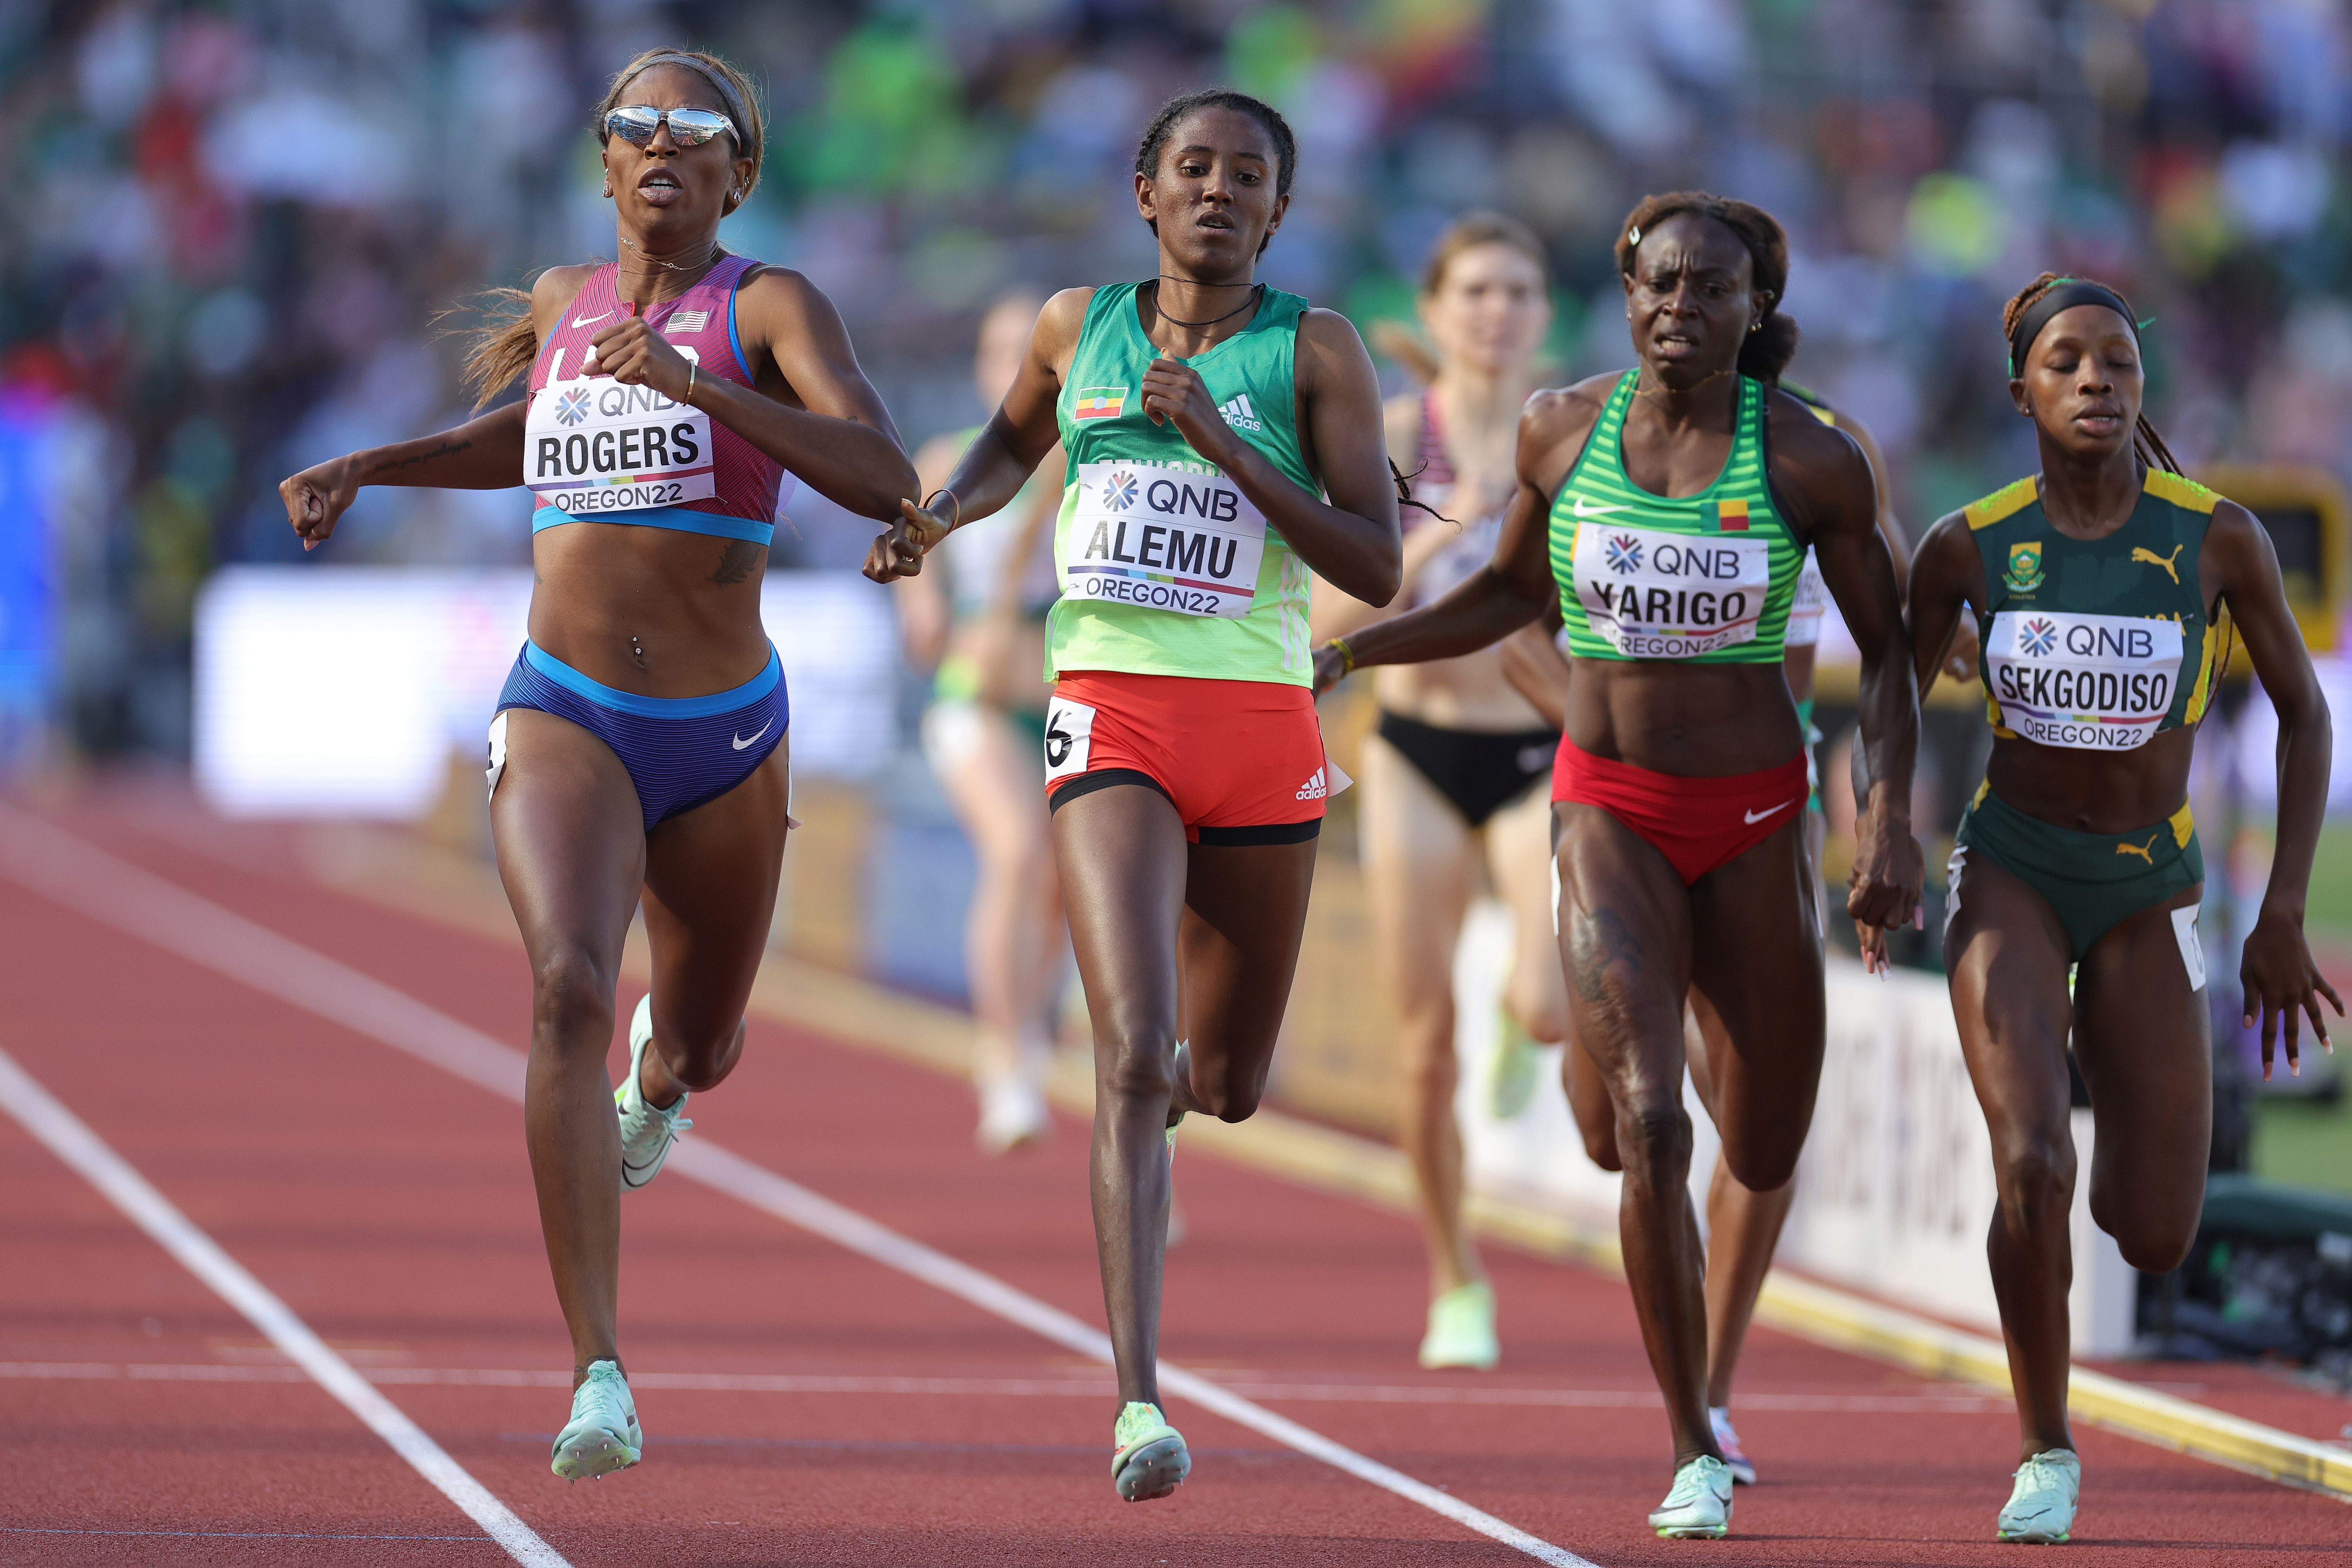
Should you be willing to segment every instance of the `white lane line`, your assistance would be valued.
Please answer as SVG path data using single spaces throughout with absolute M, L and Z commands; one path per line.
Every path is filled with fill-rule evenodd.
M 1060 1397 L 1097 1399 L 1113 1396 L 1117 1385 L 1110 1377 L 1003 1377 L 639 1371 L 629 1373 L 632 1387 L 669 1391 L 776 1394 L 900 1394 L 925 1397 Z M 1654 1391 L 1492 1388 L 1240 1381 L 1212 1380 L 1244 1397 L 1297 1402 L 1660 1410 L 1664 1402 Z M 298 1367 L 273 1363 L 68 1363 L 0 1362 L 0 1380 L 255 1382 L 301 1382 L 305 1376 Z M 1743 1394 L 1742 1410 L 1831 1414 L 1973 1415 L 2008 1412 L 2014 1407 L 2006 1398 L 1959 1394 L 1944 1396 L 1777 1394 Z M 362 1366 L 361 1375 L 377 1385 L 572 1387 L 571 1373 L 556 1370 Z
M 93 1186 L 175 1259 L 241 1313 L 282 1352 L 527 1568 L 570 1568 L 565 1561 L 252 1275 L 184 1215 L 70 1110 L 0 1048 L 0 1104 L 35 1138 Z
M 34 817 L 0 805 L 0 868 L 52 900 L 513 1100 L 522 1099 L 524 1054 L 425 1004 Z M 700 1138 L 674 1147 L 670 1168 L 1106 1365 L 1112 1361 L 1108 1336 L 1057 1309 Z M 1589 1561 L 1165 1361 L 1160 1377 L 1168 1392 L 1556 1568 L 1598 1568 Z

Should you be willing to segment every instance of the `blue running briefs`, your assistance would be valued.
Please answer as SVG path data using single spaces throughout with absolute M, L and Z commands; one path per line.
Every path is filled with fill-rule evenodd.
M 773 649 L 761 673 L 733 689 L 696 698 L 656 699 L 623 691 L 595 681 L 525 640 L 499 698 L 497 710 L 522 708 L 543 711 L 582 726 L 604 741 L 622 762 L 636 788 L 646 830 L 732 790 L 761 764 L 784 737 L 789 722 L 789 701 L 779 657 Z M 505 763 L 504 726 L 494 723 L 489 757 L 490 787 L 494 792 Z

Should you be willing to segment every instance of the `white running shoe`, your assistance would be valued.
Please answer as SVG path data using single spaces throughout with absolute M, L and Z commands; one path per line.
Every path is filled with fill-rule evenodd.
M 1649 1514 L 1649 1523 L 1659 1537 L 1670 1539 L 1720 1538 L 1728 1535 L 1733 1502 L 1733 1482 L 1729 1468 L 1722 1460 L 1704 1454 L 1679 1467 L 1667 1497 Z
M 571 1417 L 551 1447 L 551 1470 L 560 1479 L 598 1479 L 640 1462 L 644 1441 L 632 1394 L 617 1363 L 605 1360 L 592 1363 L 573 1398 Z
M 981 1152 L 998 1156 L 1041 1141 L 1052 1129 L 1047 1104 L 1034 1081 L 1018 1072 L 982 1081 L 978 1087 L 982 1112 L 975 1137 Z
M 673 1105 L 665 1109 L 648 1104 L 641 1089 L 642 1062 L 652 1038 L 649 994 L 639 1001 L 631 1023 L 629 1068 L 625 1082 L 614 1091 L 622 1146 L 622 1190 L 635 1191 L 647 1185 L 661 1170 L 673 1142 L 694 1124 L 681 1114 L 689 1096 L 683 1092 Z
M 1475 1279 L 1436 1295 L 1428 1309 L 1426 1333 L 1418 1352 L 1418 1363 L 1424 1370 L 1458 1369 L 1490 1371 L 1498 1364 L 1499 1350 L 1496 1326 L 1496 1301 L 1490 1283 Z
M 1757 1484 L 1757 1473 L 1753 1463 L 1745 1453 L 1729 1415 L 1727 1407 L 1711 1407 L 1708 1412 L 1712 1433 L 1728 1468 L 1735 1484 L 1752 1486 Z
M 1997 1540 L 2027 1543 L 2062 1543 L 2068 1541 L 2079 1500 L 2081 1468 L 2078 1455 L 2070 1449 L 2052 1448 L 2030 1457 L 2015 1470 L 2012 1494 L 1998 1517 Z

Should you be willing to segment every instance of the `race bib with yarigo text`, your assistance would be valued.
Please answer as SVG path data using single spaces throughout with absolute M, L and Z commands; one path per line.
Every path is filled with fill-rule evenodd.
M 1060 581 L 1065 597 L 1087 602 L 1121 604 L 1196 616 L 1243 618 L 1250 610 L 1265 546 L 1266 520 L 1232 481 L 1204 468 L 1115 459 L 1080 463 L 1075 470 L 1076 501 L 1064 530 Z
M 1697 536 L 1587 522 L 1576 531 L 1573 563 L 1576 590 L 1591 628 L 1626 658 L 1686 659 L 1755 639 L 1770 585 L 1770 547 L 1764 539 Z
M 2006 729 L 2045 745 L 2104 751 L 2136 750 L 2156 733 L 2176 696 L 2184 644 L 2180 624 L 2166 619 L 2032 610 L 1997 612 L 1984 652 L 1986 680 Z
M 532 397 L 526 422 L 525 481 L 542 503 L 576 516 L 669 506 L 712 498 L 715 492 L 710 416 L 643 385 L 626 385 L 603 377 L 549 384 Z

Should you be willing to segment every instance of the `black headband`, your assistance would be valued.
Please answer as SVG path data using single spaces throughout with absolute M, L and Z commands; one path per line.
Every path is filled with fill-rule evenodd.
M 2137 343 L 2140 326 L 2124 298 L 2103 284 L 2078 279 L 2061 279 L 2022 312 L 2010 338 L 2010 369 L 2012 379 L 2021 374 L 2024 360 L 2036 338 L 2056 314 L 2079 305 L 2095 305 L 2114 310 L 2132 328 Z
M 663 66 L 679 66 L 694 70 L 707 79 L 720 95 L 738 131 L 736 155 L 751 156 L 742 141 L 746 119 L 740 97 L 721 73 L 714 69 L 706 62 L 691 55 L 677 51 L 666 51 L 645 60 L 620 86 L 625 88 L 645 70 Z

